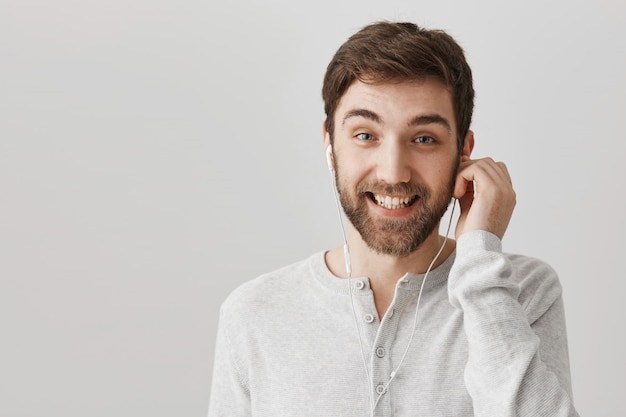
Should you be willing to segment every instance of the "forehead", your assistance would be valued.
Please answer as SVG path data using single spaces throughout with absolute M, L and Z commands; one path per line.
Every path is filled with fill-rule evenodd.
M 373 112 L 380 117 L 382 123 L 404 123 L 418 116 L 429 115 L 438 115 L 450 121 L 451 127 L 455 126 L 454 112 L 451 93 L 445 84 L 436 79 L 428 78 L 423 80 L 376 83 L 367 83 L 360 81 L 353 82 L 341 98 L 335 113 L 336 126 L 340 127 L 346 115 L 355 110 L 363 109 Z

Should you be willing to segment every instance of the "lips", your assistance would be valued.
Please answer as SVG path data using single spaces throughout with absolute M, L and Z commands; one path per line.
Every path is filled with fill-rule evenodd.
M 418 197 L 417 195 L 409 196 L 396 196 L 377 194 L 369 193 L 370 198 L 378 205 L 387 209 L 393 210 L 405 208 L 410 206 L 416 201 Z

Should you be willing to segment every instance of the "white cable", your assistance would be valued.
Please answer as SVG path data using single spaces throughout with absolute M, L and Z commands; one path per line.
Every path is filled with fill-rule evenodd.
M 402 357 L 395 369 L 390 375 L 390 378 L 384 386 L 383 390 L 378 396 L 372 408 L 371 416 L 373 417 L 374 411 L 380 400 L 397 374 L 406 357 L 415 334 L 417 323 L 419 307 L 423 290 L 429 274 L 433 266 L 443 251 L 444 248 L 447 241 L 453 218 L 453 216 L 456 204 L 456 200 L 453 200 L 453 204 L 451 213 L 444 240 L 442 245 L 430 264 L 421 283 L 420 289 L 417 300 L 413 326 L 409 341 L 406 347 Z
M 354 303 L 351 275 L 352 269 L 349 248 L 337 188 L 336 190 L 335 173 L 329 164 L 331 175 L 331 181 L 342 233 L 344 243 L 343 248 L 345 265 L 348 282 L 348 289 L 350 297 L 350 301 L 358 337 L 364 369 L 366 374 L 370 403 L 371 417 L 373 417 L 376 408 L 380 400 L 397 374 L 407 355 L 413 340 L 417 326 L 419 307 L 423 290 L 429 274 L 432 268 L 443 251 L 447 242 L 453 219 L 453 216 L 457 200 L 453 200 L 453 204 L 444 240 L 440 248 L 428 267 L 421 284 L 417 300 L 412 331 L 409 340 L 402 357 L 396 368 L 392 372 L 389 379 L 375 401 L 373 399 L 373 394 L 371 388 L 372 381 L 370 379 L 369 370 L 363 345 L 361 333 Z
M 346 272 L 348 280 L 348 291 L 349 291 L 351 307 L 355 324 L 357 330 L 359 343 L 363 365 L 366 374 L 370 405 L 370 409 L 374 410 L 375 404 L 374 406 L 373 394 L 369 388 L 371 385 L 369 372 L 365 353 L 362 341 L 362 338 L 354 303 L 351 275 L 352 271 L 351 264 L 351 260 L 347 240 L 347 236 L 343 220 L 342 212 L 337 191 L 335 185 L 335 181 L 334 170 L 331 169 L 331 182 L 333 187 L 335 200 L 343 237 L 344 243 L 343 247 L 344 251 L 344 257 Z

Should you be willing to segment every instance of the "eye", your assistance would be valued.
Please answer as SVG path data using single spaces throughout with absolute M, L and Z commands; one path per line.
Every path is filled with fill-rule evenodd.
M 366 142 L 372 141 L 374 139 L 373 135 L 372 135 L 368 133 L 360 133 L 355 136 L 355 137 L 361 141 Z
M 427 136 L 420 136 L 414 139 L 415 144 L 416 143 L 423 144 L 429 144 L 434 142 L 435 141 L 434 138 Z

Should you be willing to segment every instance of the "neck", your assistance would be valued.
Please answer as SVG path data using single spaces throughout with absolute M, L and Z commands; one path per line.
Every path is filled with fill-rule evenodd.
M 381 254 L 373 250 L 362 240 L 360 234 L 348 223 L 347 233 L 348 243 L 351 252 L 353 277 L 367 277 L 371 280 L 385 282 L 390 281 L 395 287 L 396 281 L 407 273 L 421 274 L 425 273 L 446 239 L 437 233 L 437 229 L 414 251 L 405 256 L 400 257 L 391 255 Z M 437 266 L 444 261 L 454 248 L 454 243 L 449 241 L 433 267 Z
M 445 246 L 433 265 L 434 269 L 446 260 L 455 248 L 455 242 L 449 239 L 446 243 L 444 238 L 437 233 L 438 228 L 414 251 L 403 257 L 381 254 L 371 249 L 362 239 L 360 235 L 349 222 L 346 231 L 351 257 L 352 277 L 365 277 L 369 279 L 379 317 L 383 316 L 392 301 L 397 281 L 407 273 L 422 274 L 426 273 L 445 241 Z M 332 273 L 339 277 L 347 278 L 343 248 L 341 247 L 328 252 L 326 256 L 326 263 Z

